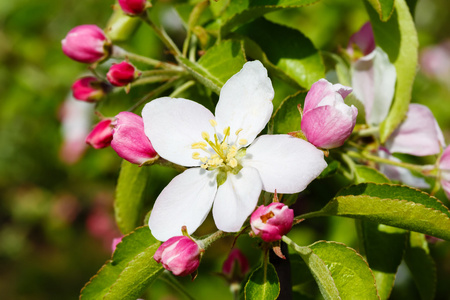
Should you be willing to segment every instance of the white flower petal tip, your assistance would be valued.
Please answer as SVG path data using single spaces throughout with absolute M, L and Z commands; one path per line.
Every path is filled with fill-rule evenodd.
M 200 168 L 192 168 L 175 177 L 164 189 L 158 197 L 155 203 L 149 219 L 149 226 L 154 237 L 159 240 L 164 241 L 174 236 L 181 235 L 181 230 L 182 226 L 186 226 L 189 234 L 193 233 L 203 222 L 211 208 L 217 189 L 215 174 L 212 172 L 208 172 Z
M 326 168 L 327 164 L 324 159 L 323 152 L 310 143 L 303 140 L 286 135 L 265 135 L 257 138 L 251 146 L 247 150 L 246 156 L 242 161 L 243 167 L 252 167 L 258 170 L 262 180 L 263 186 L 263 190 L 270 192 L 289 193 L 296 193 L 305 189 L 309 183 L 319 176 L 322 171 Z
M 272 100 L 274 96 L 274 92 L 270 78 L 267 75 L 267 71 L 259 60 L 245 63 L 241 71 L 231 77 L 222 88 L 215 113 L 216 117 L 218 131 L 221 131 L 229 126 L 232 134 L 231 138 L 235 137 L 234 133 L 238 130 L 242 129 L 238 136 L 248 142 L 243 146 L 250 144 L 266 125 L 270 118 L 273 110 Z

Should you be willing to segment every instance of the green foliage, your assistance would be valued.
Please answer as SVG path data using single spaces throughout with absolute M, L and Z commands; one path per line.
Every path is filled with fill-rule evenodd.
M 404 186 L 384 184 L 365 183 L 345 188 L 321 210 L 310 214 L 313 216 L 342 216 L 365 220 L 420 232 L 448 240 L 450 239 L 450 212 L 438 199 L 418 190 Z
M 268 262 L 264 262 L 263 264 L 254 270 L 250 276 L 248 281 L 245 287 L 245 299 L 262 299 L 266 300 L 277 299 L 280 292 L 280 286 L 277 274 L 273 265 Z
M 299 109 L 298 111 L 298 106 L 303 104 L 306 95 L 303 91 L 294 95 L 288 97 L 284 99 L 276 111 L 275 111 L 269 124 L 272 128 L 272 132 L 275 134 L 285 134 L 290 132 L 299 131 L 301 127 L 301 117 Z
M 154 260 L 153 256 L 160 244 L 151 234 L 147 226 L 137 229 L 122 239 L 121 243 L 118 244 L 113 256 L 85 286 L 81 292 L 80 299 L 137 299 L 143 292 L 163 271 L 163 267 Z
M 402 121 L 407 111 L 411 98 L 412 85 L 415 77 L 417 67 L 418 55 L 418 42 L 417 33 L 409 9 L 404 0 L 395 0 L 394 11 L 389 21 L 385 22 L 381 21 L 375 10 L 370 6 L 366 4 L 367 10 L 370 17 L 377 45 L 381 47 L 388 55 L 390 61 L 394 64 L 397 74 L 397 79 L 393 103 L 390 111 L 387 117 L 380 127 L 380 138 L 383 144 L 390 135 Z
M 394 0 L 368 0 L 368 1 L 373 7 L 377 12 L 381 21 L 386 22 L 391 16 L 394 10 Z

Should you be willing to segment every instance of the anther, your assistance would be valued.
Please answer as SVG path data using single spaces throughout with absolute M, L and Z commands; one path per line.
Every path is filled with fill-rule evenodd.
M 212 127 L 213 125 L 213 127 L 217 126 L 217 122 L 213 119 L 209 120 L 209 121 Z

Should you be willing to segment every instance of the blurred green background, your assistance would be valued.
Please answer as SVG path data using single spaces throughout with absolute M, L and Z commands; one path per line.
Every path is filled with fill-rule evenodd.
M 67 120 L 69 114 L 79 109 L 88 113 L 78 121 L 88 127 L 97 121 L 92 112 L 93 105 L 72 106 L 63 113 L 63 102 L 68 97 L 71 83 L 86 70 L 86 66 L 71 60 L 62 54 L 60 42 L 71 28 L 83 24 L 96 24 L 103 28 L 112 12 L 113 1 L 109 0 L 17 0 L 13 1 L 0 1 L 0 271 L 0 299 L 77 299 L 80 290 L 110 256 L 112 239 L 121 235 L 114 222 L 112 208 L 115 186 L 121 161 L 110 148 L 102 150 L 86 149 L 69 146 L 70 152 L 61 151 L 64 141 L 61 120 Z M 361 1 L 327 0 L 306 8 L 286 10 L 268 15 L 269 19 L 279 22 L 288 22 L 304 32 L 319 49 L 336 52 L 341 47 L 345 47 L 349 37 L 368 19 Z M 421 48 L 440 43 L 450 37 L 450 3 L 445 0 L 419 0 L 415 16 Z M 449 142 L 450 138 L 450 79 L 427 77 L 420 69 L 413 90 L 413 101 L 424 103 L 432 109 Z M 224 281 L 215 276 L 206 276 L 214 272 L 219 272 L 229 247 L 229 241 L 217 244 L 207 252 L 196 281 L 192 283 L 187 277 L 182 281 L 201 299 L 209 299 L 208 295 L 222 293 L 225 300 L 231 297 Z M 292 232 L 293 238 L 301 244 L 307 244 L 320 239 L 338 240 L 356 248 L 352 220 L 331 219 L 310 221 Z M 439 243 L 430 247 L 438 265 L 438 299 L 448 299 L 450 292 L 447 282 L 450 275 L 449 243 Z M 161 46 L 148 28 L 140 28 L 128 47 L 141 55 L 164 56 Z M 418 299 L 417 293 L 406 271 L 401 270 L 392 299 Z M 127 98 L 122 91 L 107 101 L 117 101 L 100 111 L 110 117 L 127 108 L 131 97 L 140 95 L 138 91 Z M 164 283 L 157 281 L 148 298 L 161 299 L 165 293 L 172 294 L 164 299 L 178 299 Z M 255 248 L 254 241 L 244 237 L 239 242 L 252 263 L 256 263 L 258 256 L 252 255 Z M 155 178 L 154 198 L 173 174 Z M 309 204 L 307 200 L 300 210 L 320 208 L 324 202 Z M 438 197 L 448 206 L 448 201 L 442 193 Z M 311 188 L 319 190 L 322 182 Z M 76 152 L 84 157 L 77 161 Z M 323 195 L 325 202 L 331 195 Z M 325 228 L 332 228 L 331 232 L 325 232 Z

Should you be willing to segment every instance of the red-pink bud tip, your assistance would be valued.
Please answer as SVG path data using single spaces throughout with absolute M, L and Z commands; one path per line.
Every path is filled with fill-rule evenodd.
M 105 119 L 101 121 L 93 128 L 93 129 L 86 138 L 86 143 L 92 146 L 93 148 L 98 149 L 104 148 L 109 146 L 110 145 L 113 138 L 113 130 L 111 126 L 112 119 Z
M 132 82 L 137 78 L 138 78 L 140 74 L 132 64 L 125 61 L 117 64 L 113 64 L 110 68 L 106 76 L 108 80 L 112 85 L 120 87 L 125 86 Z
M 265 242 L 272 242 L 280 240 L 282 236 L 286 234 L 291 230 L 293 222 L 294 214 L 293 210 L 283 203 L 274 202 L 267 206 L 261 205 L 253 212 L 250 219 L 250 223 L 253 235 L 261 237 Z

